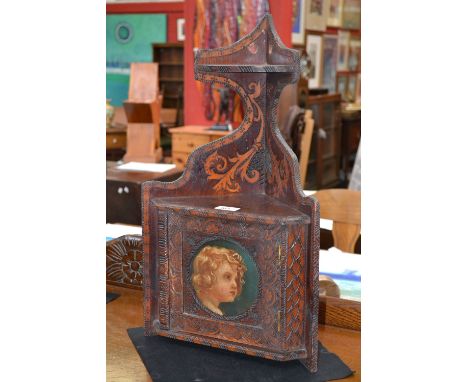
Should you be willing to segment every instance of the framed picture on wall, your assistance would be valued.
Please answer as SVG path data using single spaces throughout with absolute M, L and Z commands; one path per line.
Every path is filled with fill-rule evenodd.
M 338 34 L 338 53 L 337 70 L 340 71 L 347 71 L 348 69 L 348 58 L 349 50 L 350 32 L 348 31 L 339 31 Z
M 336 75 L 337 69 L 338 47 L 338 37 L 335 35 L 323 35 L 323 77 L 322 86 L 328 89 L 330 93 L 335 92 L 336 88 Z
M 350 38 L 349 48 L 348 63 L 348 67 L 350 71 L 360 71 L 360 52 L 361 42 L 360 40 L 355 38 Z
M 322 66 L 322 36 L 312 34 L 308 34 L 306 40 L 306 52 L 310 59 L 311 63 L 311 68 L 308 81 L 308 85 L 309 89 L 316 88 L 321 86 Z
M 319 31 L 324 31 L 326 30 L 329 11 L 330 4 L 330 0 L 306 0 L 306 13 L 305 17 L 306 21 L 306 29 L 310 30 Z
M 181 18 L 177 19 L 177 40 L 180 41 L 184 41 L 185 39 L 185 19 Z
M 357 74 L 356 88 L 355 103 L 361 103 L 361 73 Z
M 293 14 L 292 37 L 292 43 L 298 45 L 304 45 L 304 40 L 305 32 L 304 34 L 305 26 L 305 4 L 306 0 L 294 0 L 293 3 Z
M 349 74 L 348 78 L 346 96 L 346 100 L 349 102 L 354 102 L 355 100 L 356 95 L 357 79 L 357 75 L 355 74 Z
M 341 73 L 337 74 L 337 79 L 336 86 L 337 92 L 341 94 L 342 101 L 346 100 L 347 84 L 348 78 L 347 74 L 343 74 Z
M 344 28 L 355 29 L 360 29 L 361 17 L 361 0 L 344 0 L 343 10 L 342 25 Z
M 333 27 L 341 27 L 342 25 L 343 11 L 343 7 L 344 5 L 343 0 L 328 0 L 330 1 L 329 6 L 329 11 L 327 21 L 327 25 Z

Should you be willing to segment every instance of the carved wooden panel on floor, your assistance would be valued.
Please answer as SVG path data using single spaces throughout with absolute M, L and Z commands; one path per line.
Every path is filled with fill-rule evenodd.
M 141 235 L 127 235 L 111 240 L 106 243 L 106 282 L 110 284 L 138 289 L 142 289 L 143 285 L 143 248 Z

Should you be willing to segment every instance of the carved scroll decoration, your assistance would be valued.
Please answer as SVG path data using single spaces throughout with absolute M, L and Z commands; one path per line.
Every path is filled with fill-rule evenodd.
M 260 175 L 257 170 L 248 171 L 250 163 L 255 154 L 262 148 L 262 138 L 264 127 L 264 116 L 262 111 L 256 100 L 260 95 L 262 91 L 260 83 L 251 82 L 248 87 L 254 91 L 247 95 L 240 87 L 241 96 L 246 102 L 246 112 L 247 116 L 245 129 L 249 128 L 253 122 L 260 122 L 260 128 L 257 136 L 251 148 L 243 154 L 237 152 L 235 156 L 227 158 L 216 151 L 209 155 L 204 165 L 205 171 L 208 175 L 208 179 L 218 181 L 212 188 L 217 191 L 225 190 L 231 192 L 240 192 L 240 186 L 236 177 L 240 175 L 240 179 L 244 180 L 252 184 L 258 181 Z M 230 85 L 236 84 L 231 80 L 227 81 L 234 83 Z

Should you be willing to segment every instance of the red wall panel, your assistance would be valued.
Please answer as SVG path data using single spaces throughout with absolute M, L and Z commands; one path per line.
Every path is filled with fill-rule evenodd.
M 106 14 L 116 14 L 154 13 L 162 13 L 167 14 L 167 42 L 172 43 L 177 41 L 177 18 L 184 18 L 184 2 L 177 2 L 175 3 L 140 3 L 110 4 L 106 4 Z

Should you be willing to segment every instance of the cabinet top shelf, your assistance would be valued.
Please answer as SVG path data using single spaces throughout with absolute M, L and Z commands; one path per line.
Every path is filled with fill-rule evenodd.
M 295 73 L 295 67 L 291 65 L 271 65 L 267 64 L 257 65 L 240 65 L 218 64 L 200 64 L 196 66 L 196 70 L 200 72 L 212 72 L 235 73 L 248 73 L 252 72 L 257 73 L 259 72 L 264 73 Z

